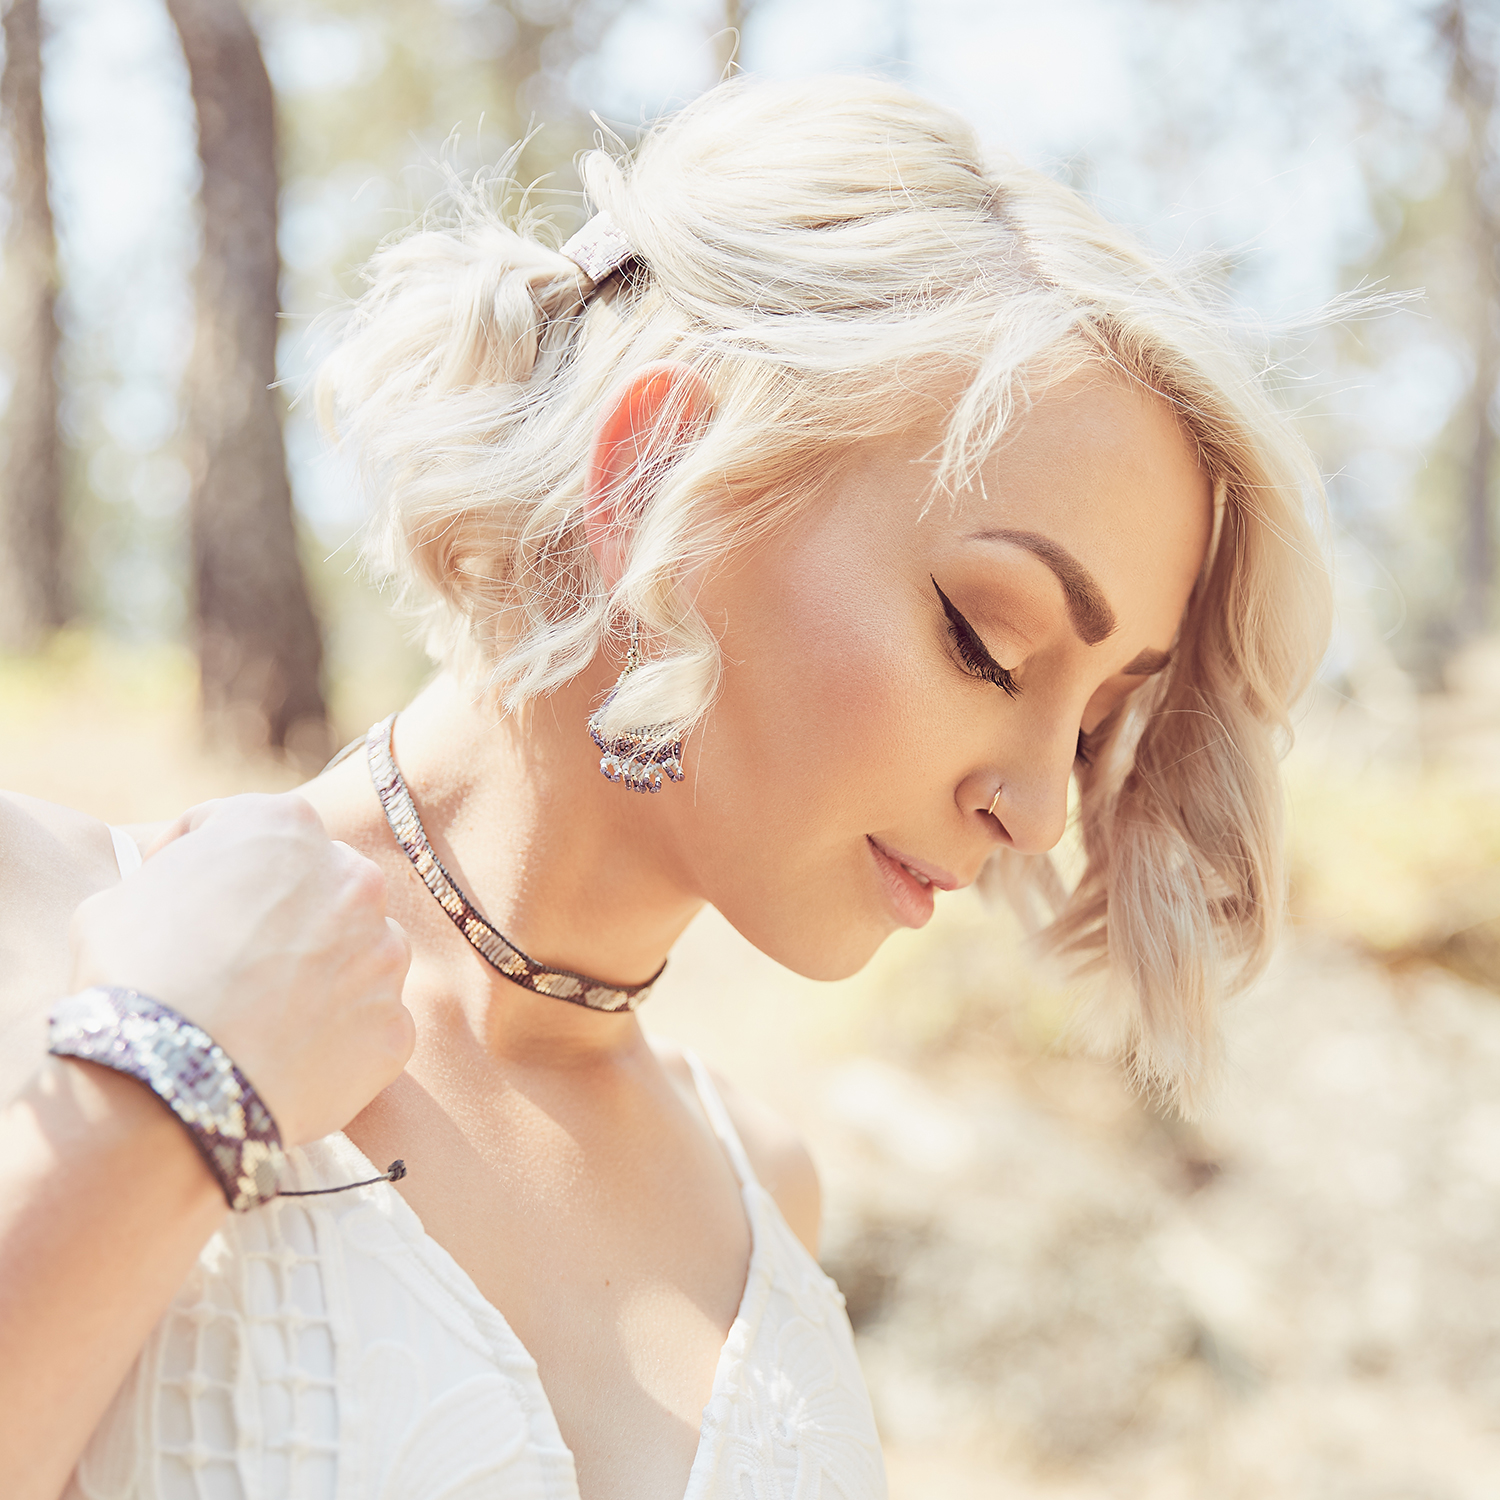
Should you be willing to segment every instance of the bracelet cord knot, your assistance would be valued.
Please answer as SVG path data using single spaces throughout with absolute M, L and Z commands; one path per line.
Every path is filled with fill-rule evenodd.
M 48 1020 L 48 1052 L 55 1056 L 75 1058 L 108 1067 L 142 1082 L 172 1111 L 199 1151 L 233 1211 L 244 1212 L 282 1196 L 309 1196 L 399 1180 L 407 1174 L 403 1160 L 394 1161 L 385 1173 L 362 1182 L 321 1189 L 286 1191 L 279 1186 L 287 1155 L 274 1116 L 244 1074 L 205 1030 L 178 1012 L 133 989 L 101 985 L 66 998 L 54 1006 Z

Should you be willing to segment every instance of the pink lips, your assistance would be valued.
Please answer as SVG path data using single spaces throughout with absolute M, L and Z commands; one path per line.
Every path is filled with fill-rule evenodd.
M 936 889 L 953 890 L 958 884 L 953 876 L 939 867 L 910 857 L 884 844 L 873 836 L 866 835 L 894 913 L 904 926 L 921 928 L 930 920 L 934 909 L 934 893 Z

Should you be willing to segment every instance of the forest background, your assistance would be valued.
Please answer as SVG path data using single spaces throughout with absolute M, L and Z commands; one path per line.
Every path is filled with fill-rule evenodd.
M 695 0 L 9 0 L 0 101 L 9 151 L 0 301 L 0 783 L 131 822 L 245 786 L 282 786 L 410 693 L 428 668 L 357 563 L 361 505 L 344 467 L 322 447 L 303 389 L 361 260 L 438 192 L 443 162 L 466 172 L 517 150 L 515 172 L 566 235 L 582 218 L 572 161 L 603 122 L 623 136 L 739 65 L 756 74 L 880 71 L 963 111 L 985 140 L 1069 181 L 1168 254 L 1205 263 L 1266 329 L 1277 378 L 1329 474 L 1340 599 L 1336 637 L 1291 758 L 1294 930 L 1274 971 L 1231 1015 L 1233 1079 L 1215 1115 L 1189 1126 L 1134 1098 L 1111 1068 L 1066 1049 L 1067 986 L 1027 962 L 1012 928 L 962 898 L 848 984 L 815 987 L 774 969 L 709 913 L 688 933 L 649 1019 L 725 1062 L 799 1120 L 824 1170 L 829 1264 L 849 1296 L 899 1497 L 1494 1497 L 1500 1454 L 1500 662 L 1495 521 L 1500 400 L 1500 6 L 1459 0 Z M 1346 325 L 1309 318 L 1339 295 L 1371 286 L 1422 298 Z

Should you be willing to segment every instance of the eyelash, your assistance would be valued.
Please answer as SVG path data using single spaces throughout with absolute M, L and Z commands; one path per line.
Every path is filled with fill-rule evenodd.
M 932 581 L 943 607 L 952 640 L 964 667 L 971 675 L 998 687 L 1010 697 L 1016 697 L 1020 690 L 1011 673 L 994 661 L 969 623 L 946 596 L 934 577 Z M 1079 729 L 1075 757 L 1086 768 L 1092 767 L 1094 748 L 1087 733 Z
M 1011 673 L 995 662 L 970 624 L 951 602 L 933 577 L 932 582 L 944 609 L 951 637 L 964 669 L 972 676 L 998 687 L 1010 697 L 1015 698 L 1020 691 Z

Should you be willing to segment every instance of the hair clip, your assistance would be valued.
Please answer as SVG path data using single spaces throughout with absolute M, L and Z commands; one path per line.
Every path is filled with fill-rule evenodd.
M 629 239 L 607 211 L 599 211 L 561 247 L 560 253 L 578 266 L 586 281 L 585 296 L 637 255 Z

